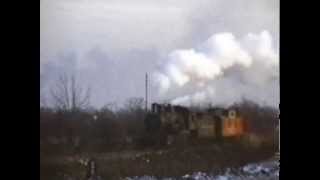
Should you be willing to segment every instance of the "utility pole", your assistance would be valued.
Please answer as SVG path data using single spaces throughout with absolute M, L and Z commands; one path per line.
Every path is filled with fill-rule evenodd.
M 148 109 L 148 75 L 146 72 L 145 85 L 145 110 L 147 113 Z
M 279 104 L 279 108 L 278 121 L 279 121 L 277 126 L 276 129 L 276 134 L 278 137 L 278 149 L 276 153 L 276 158 L 279 158 L 280 159 L 280 102 Z M 279 161 L 280 164 L 280 160 Z
M 278 129 L 278 135 L 279 139 L 278 142 L 279 140 L 278 144 L 279 143 L 278 147 L 279 146 L 278 152 L 279 150 L 279 157 L 280 155 L 280 102 L 279 104 L 279 123 L 278 127 L 279 131 Z

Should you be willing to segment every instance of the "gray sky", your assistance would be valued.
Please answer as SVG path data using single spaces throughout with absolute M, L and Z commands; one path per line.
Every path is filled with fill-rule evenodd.
M 58 75 L 65 72 L 76 74 L 79 81 L 91 87 L 92 91 L 91 105 L 100 107 L 111 102 L 116 102 L 120 104 L 129 97 L 144 97 L 144 76 L 146 72 L 153 73 L 167 57 L 169 53 L 177 49 L 193 48 L 205 41 L 213 34 L 223 32 L 232 32 L 237 38 L 250 33 L 258 33 L 264 30 L 269 31 L 275 40 L 275 45 L 278 49 L 279 29 L 279 0 L 160 0 L 41 0 L 40 7 L 40 58 L 41 92 L 46 95 Z M 155 87 L 151 87 L 151 100 L 157 100 Z

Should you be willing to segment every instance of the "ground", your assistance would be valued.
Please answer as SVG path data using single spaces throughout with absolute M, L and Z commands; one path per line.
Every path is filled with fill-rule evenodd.
M 222 173 L 218 174 L 210 173 L 197 172 L 190 174 L 192 175 L 187 174 L 181 177 L 177 178 L 171 178 L 169 177 L 161 179 L 166 180 L 182 179 L 189 180 L 278 180 L 279 178 L 279 165 L 277 160 L 270 160 L 265 162 L 255 163 L 249 164 L 242 167 L 236 168 L 228 168 Z M 160 179 L 153 176 L 143 176 L 141 177 L 129 177 L 125 179 L 127 180 L 156 180 Z
M 190 147 L 168 148 L 163 149 L 129 150 L 115 152 L 95 153 L 83 153 L 75 155 L 43 155 L 40 160 L 41 168 L 41 179 L 51 180 L 78 179 L 84 179 L 86 172 L 86 162 L 88 158 L 94 158 L 97 163 L 97 174 L 103 179 L 113 180 L 114 179 L 140 180 L 171 179 L 217 179 L 221 180 L 230 179 L 278 179 L 278 173 L 279 169 L 275 160 L 270 160 L 274 155 L 274 150 L 267 148 L 262 148 L 256 149 L 248 148 L 232 144 L 226 144 L 222 146 L 218 145 L 203 146 L 197 145 Z

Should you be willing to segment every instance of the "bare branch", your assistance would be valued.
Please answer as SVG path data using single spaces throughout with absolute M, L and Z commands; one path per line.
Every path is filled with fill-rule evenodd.
M 66 110 L 70 110 L 83 109 L 89 106 L 90 92 L 89 87 L 87 90 L 84 95 L 83 92 L 83 87 L 81 86 L 77 86 L 77 84 L 75 76 L 71 76 L 71 78 L 68 78 L 65 74 L 61 76 L 60 76 L 55 87 L 51 89 L 51 95 L 54 102 L 54 105 L 59 109 Z

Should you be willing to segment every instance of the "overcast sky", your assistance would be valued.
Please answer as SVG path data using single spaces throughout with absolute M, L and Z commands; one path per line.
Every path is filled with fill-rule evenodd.
M 113 102 L 120 104 L 129 97 L 144 97 L 144 77 L 146 72 L 153 73 L 167 57 L 169 53 L 178 49 L 186 49 L 195 47 L 202 43 L 215 33 L 229 32 L 240 38 L 249 33 L 259 33 L 264 30 L 270 32 L 275 41 L 275 47 L 278 48 L 279 34 L 279 0 L 40 0 L 40 58 L 41 92 L 46 95 L 56 77 L 64 72 L 76 74 L 78 80 L 83 84 L 91 87 L 91 104 L 97 107 Z M 153 85 L 150 89 L 152 102 L 158 100 Z

